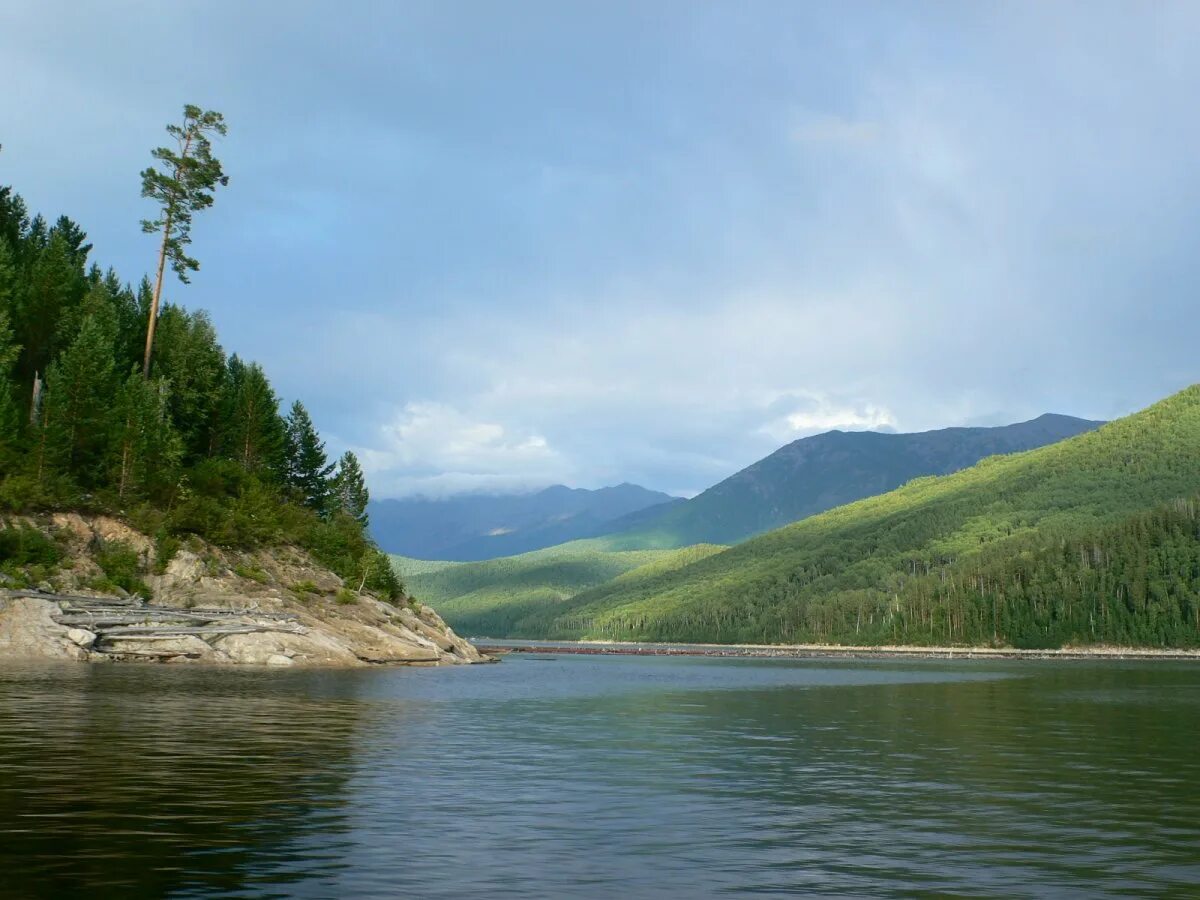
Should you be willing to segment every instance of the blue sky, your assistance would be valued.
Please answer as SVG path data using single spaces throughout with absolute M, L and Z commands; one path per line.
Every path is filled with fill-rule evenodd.
M 193 250 L 203 265 L 190 286 L 169 285 L 169 299 L 212 311 L 227 349 L 263 362 L 284 398 L 304 398 L 333 450 L 352 446 L 364 457 L 375 496 L 527 487 L 557 482 L 589 487 L 625 481 L 692 494 L 794 438 L 833 427 L 912 429 L 1017 421 L 1051 410 L 1101 419 L 1133 410 L 1199 379 L 1200 91 L 1200 7 L 1185 3 L 772 3 L 768 2 L 144 3 L 10 0 L 0 8 L 0 50 L 10 86 L 0 104 L 0 183 L 12 183 L 38 211 L 69 214 L 88 230 L 100 261 L 134 280 L 154 264 L 154 240 L 139 233 L 138 173 L 184 101 L 222 110 L 231 130 L 218 149 L 232 182 L 195 224 Z

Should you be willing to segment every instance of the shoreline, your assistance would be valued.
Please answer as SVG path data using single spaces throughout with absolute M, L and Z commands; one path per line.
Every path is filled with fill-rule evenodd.
M 677 656 L 743 658 L 854 659 L 1028 659 L 1200 661 L 1200 650 L 1157 648 L 1117 647 L 1105 645 L 1051 649 L 893 645 L 864 646 L 811 644 L 780 645 L 760 644 L 722 644 L 586 641 L 536 641 L 471 638 L 483 654 L 503 656 L 512 653 L 542 653 L 584 655 Z

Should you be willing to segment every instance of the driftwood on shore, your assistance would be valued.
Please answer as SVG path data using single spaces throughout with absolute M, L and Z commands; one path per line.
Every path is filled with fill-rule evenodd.
M 94 636 L 89 648 L 94 653 L 117 657 L 165 657 L 194 655 L 185 650 L 160 650 L 122 646 L 131 642 L 177 641 L 191 637 L 207 639 L 239 634 L 271 633 L 306 634 L 308 630 L 298 622 L 297 617 L 286 613 L 241 609 L 197 608 L 183 609 L 154 605 L 137 596 L 125 598 L 114 596 L 95 597 L 27 590 L 2 590 L 0 599 L 32 598 L 50 601 L 59 609 L 50 616 L 57 624 L 84 630 Z

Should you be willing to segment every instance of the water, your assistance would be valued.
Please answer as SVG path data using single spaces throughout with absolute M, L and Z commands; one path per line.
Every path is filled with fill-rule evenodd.
M 675 897 L 808 894 L 1087 897 L 1200 894 L 1200 666 L 1167 662 L 813 661 L 515 655 L 496 667 L 291 672 L 119 665 L 0 668 L 0 894 L 7 896 L 145 896 L 460 897 L 479 890 L 562 897 Z

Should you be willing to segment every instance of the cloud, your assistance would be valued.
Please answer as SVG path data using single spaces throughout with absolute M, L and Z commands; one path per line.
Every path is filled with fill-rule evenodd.
M 854 406 L 840 405 L 821 395 L 812 395 L 801 399 L 795 409 L 778 419 L 772 420 L 763 426 L 762 431 L 776 441 L 787 442 L 798 438 L 832 430 L 858 431 L 863 430 L 895 431 L 898 421 L 892 412 L 868 402 Z
M 198 100 L 226 112 L 231 129 L 219 152 L 234 180 L 194 227 L 202 270 L 186 290 L 171 285 L 171 300 L 211 309 L 227 349 L 262 362 L 282 395 L 303 398 L 333 447 L 363 449 L 374 494 L 630 481 L 692 494 L 804 433 L 829 427 L 919 429 L 1031 417 L 1049 410 L 1110 419 L 1197 380 L 1195 217 L 1200 205 L 1200 123 L 1187 115 L 1199 74 L 1200 15 L 1188 4 L 1145 7 L 1043 4 L 831 8 L 767 0 L 748 14 L 733 4 L 542 4 L 518 21 L 502 7 L 413 4 L 396 13 L 385 4 L 338 10 L 303 4 L 282 30 L 271 11 L 225 1 L 171 4 L 145 24 L 134 9 L 47 0 L 16 5 L 0 35 L 0 55 L 30 77 L 2 115 L 3 173 L 40 211 L 78 216 L 105 264 L 134 280 L 154 260 L 135 177 L 181 100 Z M 188 34 L 189 53 L 179 56 L 170 34 Z M 171 71 L 171 79 L 147 81 L 144 71 Z
M 380 427 L 371 445 L 356 448 L 377 495 L 423 494 L 431 496 L 464 491 L 493 490 L 505 491 L 540 485 L 567 472 L 563 460 L 540 434 L 519 431 L 498 423 L 472 419 L 451 406 L 433 402 L 414 402 L 407 404 Z

